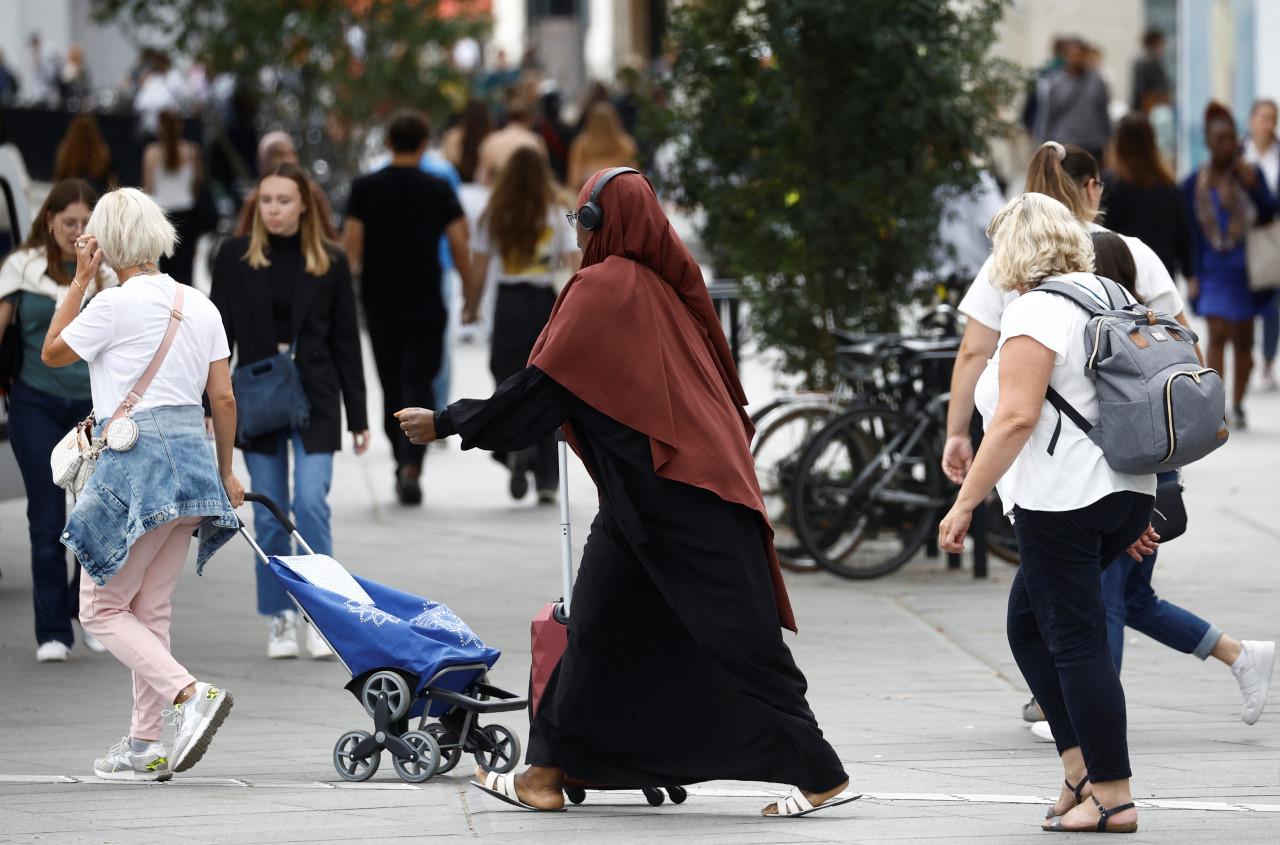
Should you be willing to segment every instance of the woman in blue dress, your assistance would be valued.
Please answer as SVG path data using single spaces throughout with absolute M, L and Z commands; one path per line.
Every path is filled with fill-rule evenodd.
M 1254 321 L 1274 293 L 1256 294 L 1249 289 L 1245 250 L 1248 227 L 1268 222 L 1275 217 L 1276 204 L 1258 168 L 1243 162 L 1234 121 L 1227 108 L 1212 102 L 1205 112 L 1206 144 L 1211 155 L 1208 161 L 1184 180 L 1182 188 L 1192 222 L 1194 275 L 1189 281 L 1189 298 L 1195 311 L 1208 322 L 1206 365 L 1222 373 L 1226 344 L 1231 343 L 1234 360 L 1231 425 L 1239 429 L 1245 426 L 1243 403 L 1253 365 L 1252 353 Z

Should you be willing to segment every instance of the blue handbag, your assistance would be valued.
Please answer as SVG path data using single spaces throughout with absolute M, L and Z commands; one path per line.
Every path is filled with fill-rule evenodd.
M 237 439 L 241 441 L 286 428 L 305 429 L 309 426 L 310 404 L 304 391 L 301 376 L 295 363 L 296 341 L 289 349 L 271 357 L 237 367 L 232 377 L 232 383 L 237 409 Z

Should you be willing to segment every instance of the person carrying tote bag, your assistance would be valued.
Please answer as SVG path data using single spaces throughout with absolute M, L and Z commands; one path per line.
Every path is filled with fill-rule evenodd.
M 366 452 L 369 441 L 365 388 L 354 292 L 345 255 L 324 233 L 320 211 L 314 204 L 306 172 L 296 164 L 284 161 L 269 168 L 258 184 L 249 235 L 225 241 L 215 261 L 210 297 L 221 312 L 229 343 L 237 358 L 236 377 L 248 418 L 273 401 L 278 412 L 297 408 L 285 395 L 264 403 L 244 387 L 259 368 L 286 376 L 294 366 L 309 412 L 305 423 L 296 413 L 278 418 L 275 427 L 260 433 L 252 425 L 239 439 L 254 490 L 288 507 L 299 530 L 317 554 L 333 554 L 327 496 L 332 477 L 333 453 L 341 448 L 344 408 L 356 455 Z M 289 598 L 266 568 L 256 566 L 258 613 L 271 618 L 268 658 L 298 657 L 298 617 Z M 255 504 L 255 537 L 268 555 L 293 555 L 291 538 L 266 510 Z M 331 653 L 318 633 L 310 629 L 306 643 L 313 657 Z
M 243 488 L 231 468 L 235 411 L 228 366 L 229 352 L 220 317 L 208 299 L 194 289 L 184 289 L 180 314 L 175 305 L 178 283 L 156 269 L 161 256 L 172 252 L 176 233 L 159 206 L 137 189 L 123 188 L 101 198 L 76 244 L 77 264 L 70 289 L 51 320 L 39 358 L 53 369 L 87 361 L 97 423 L 92 436 L 101 440 L 109 418 L 132 389 L 144 388 L 129 410 L 138 434 L 129 450 L 103 449 L 60 537 L 89 576 L 80 585 L 80 616 L 83 626 L 134 673 L 133 717 L 129 733 L 93 764 L 94 774 L 103 779 L 163 781 L 199 762 L 232 706 L 231 692 L 197 678 L 170 653 L 171 596 L 183 569 L 194 530 L 199 536 L 197 570 L 238 531 L 234 508 L 243 502 Z M 81 312 L 85 284 L 103 263 L 113 268 L 121 284 L 100 294 Z M 167 750 L 160 740 L 164 715 L 172 716 L 174 746 Z M 209 395 L 214 445 L 207 440 L 201 403 Z M 148 367 L 172 330 L 171 343 L 153 374 Z M 139 386 L 139 374 L 155 376 Z

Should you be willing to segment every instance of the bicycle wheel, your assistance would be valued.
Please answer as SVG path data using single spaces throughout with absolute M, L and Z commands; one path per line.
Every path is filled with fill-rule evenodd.
M 928 440 L 928 418 L 916 422 L 888 408 L 864 407 L 844 413 L 813 437 L 799 463 L 792 495 L 795 531 L 802 545 L 819 565 L 845 578 L 864 579 L 878 577 L 897 569 L 915 555 L 935 528 L 938 513 L 943 504 L 941 471 Z
M 760 418 L 751 446 L 756 472 L 769 519 L 774 529 L 774 542 L 780 565 L 793 571 L 811 572 L 818 571 L 819 565 L 807 555 L 795 535 L 790 495 L 794 484 L 795 470 L 804 448 L 815 432 L 831 420 L 837 409 L 831 399 L 815 396 L 782 403 Z

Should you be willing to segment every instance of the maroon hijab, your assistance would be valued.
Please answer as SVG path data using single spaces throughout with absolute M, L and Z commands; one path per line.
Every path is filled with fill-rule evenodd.
M 569 281 L 557 301 L 529 361 L 595 409 L 649 437 L 657 475 L 699 487 L 759 512 L 780 623 L 794 632 L 796 626 L 772 541 L 772 535 L 749 448 L 754 429 L 744 408 L 747 402 L 726 340 L 697 263 L 674 232 L 647 179 L 637 174 L 623 174 L 610 181 L 597 201 L 603 213 L 603 223 L 586 244 L 581 270 Z M 583 187 L 578 203 L 585 203 L 601 173 Z

